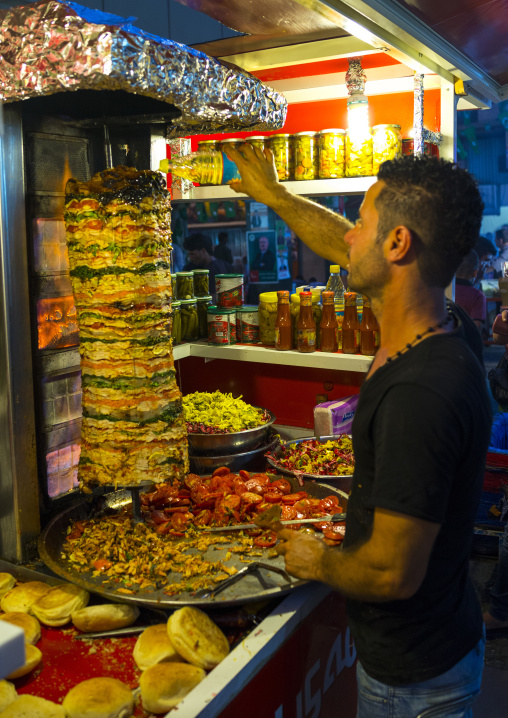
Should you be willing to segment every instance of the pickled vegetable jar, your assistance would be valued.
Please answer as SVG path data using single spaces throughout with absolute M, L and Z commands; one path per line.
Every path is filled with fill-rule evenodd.
M 247 142 L 254 147 L 258 147 L 262 150 L 267 146 L 267 142 L 268 138 L 262 134 L 257 136 L 250 136 L 246 138 L 246 142 Z
M 193 271 L 188 271 L 186 272 L 176 272 L 176 290 L 175 297 L 181 300 L 194 299 L 194 288 Z
M 290 179 L 291 173 L 291 167 L 292 151 L 290 145 L 290 134 L 275 134 L 268 137 L 268 141 L 269 147 L 273 154 L 279 180 L 284 181 Z
M 221 151 L 221 142 L 218 140 L 202 140 L 198 142 L 197 149 L 198 152 L 203 152 L 208 153 L 212 151 Z
M 316 133 L 311 131 L 301 132 L 295 134 L 293 139 L 294 153 L 294 180 L 310 180 L 318 178 L 318 149 L 316 137 Z
M 205 296 L 201 296 L 196 298 L 197 307 L 198 325 L 198 329 L 199 339 L 207 338 L 208 334 L 208 328 L 207 313 L 208 307 L 212 305 L 212 295 L 207 295 Z
M 345 176 L 345 139 L 346 131 L 342 129 L 327 129 L 321 131 L 318 135 L 318 159 L 319 167 L 318 176 L 323 179 L 334 178 L 341 178 Z
M 371 132 L 360 133 L 354 132 L 346 131 L 346 177 L 363 176 L 371 176 L 373 173 L 373 159 L 372 155 L 373 149 L 373 144 Z
M 176 345 L 180 343 L 182 339 L 181 330 L 181 319 L 180 310 L 181 302 L 178 300 L 173 300 L 171 304 L 172 314 L 171 336 L 173 341 L 173 345 Z
M 193 271 L 193 281 L 194 297 L 203 297 L 209 295 L 209 269 L 197 269 Z
M 180 301 L 181 331 L 183 341 L 196 341 L 199 337 L 199 331 L 196 299 L 186 299 Z
M 380 166 L 384 161 L 392 159 L 402 154 L 402 144 L 400 132 L 400 125 L 394 124 L 381 124 L 374 126 L 372 130 L 373 140 L 373 173 L 377 174 Z
M 273 346 L 275 343 L 275 323 L 277 316 L 277 305 L 278 303 L 277 292 L 265 292 L 260 294 L 259 299 L 260 301 L 258 309 L 259 329 L 259 338 L 262 344 Z

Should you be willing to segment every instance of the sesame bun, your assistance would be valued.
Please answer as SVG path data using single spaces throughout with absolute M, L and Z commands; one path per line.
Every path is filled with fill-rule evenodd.
M 185 660 L 208 671 L 219 664 L 229 653 L 229 644 L 225 635 L 208 616 L 207 614 L 192 606 L 185 606 L 172 614 L 168 620 L 167 627 L 169 637 L 174 648 Z
M 40 598 L 52 589 L 49 585 L 39 581 L 31 581 L 20 584 L 9 591 L 3 596 L 0 602 L 1 609 L 5 612 L 21 612 L 30 613 L 32 605 Z
M 106 677 L 98 677 L 83 681 L 70 690 L 65 697 L 62 704 L 68 718 L 130 718 L 134 709 L 134 700 L 131 690 L 123 683 L 117 679 Z
M 73 623 L 76 628 L 84 632 L 105 631 L 128 626 L 133 624 L 137 619 L 139 615 L 139 608 L 133 605 L 115 604 L 102 604 L 85 607 L 72 612 L 71 617 Z
M 7 676 L 8 679 L 14 679 L 25 675 L 37 667 L 42 659 L 42 653 L 37 647 L 30 644 L 25 644 L 25 664 L 21 667 L 17 669 Z
M 62 706 L 39 697 L 30 695 L 21 695 L 4 710 L 0 714 L 0 718 L 66 718 L 65 710 Z
M 0 598 L 4 596 L 7 592 L 13 588 L 17 580 L 10 573 L 0 572 Z
M 16 690 L 13 684 L 5 680 L 0 680 L 0 712 L 6 708 L 17 699 L 18 695 Z
M 133 650 L 133 657 L 139 669 L 144 670 L 158 663 L 174 661 L 180 662 L 182 660 L 179 654 L 175 650 L 169 638 L 166 623 L 150 626 L 141 633 L 137 640 Z
M 35 617 L 23 612 L 8 612 L 0 616 L 0 620 L 2 620 L 22 628 L 25 634 L 25 642 L 34 645 L 37 643 L 41 636 L 41 627 L 39 621 Z
M 44 595 L 32 605 L 31 612 L 44 624 L 50 626 L 60 626 L 69 622 L 73 612 L 86 606 L 89 600 L 90 594 L 85 590 L 71 583 L 63 583 L 52 588 Z
M 171 662 L 157 664 L 145 670 L 140 676 L 140 687 L 143 707 L 145 711 L 158 714 L 165 713 L 174 707 L 197 685 L 204 679 L 207 673 L 201 668 L 184 663 Z

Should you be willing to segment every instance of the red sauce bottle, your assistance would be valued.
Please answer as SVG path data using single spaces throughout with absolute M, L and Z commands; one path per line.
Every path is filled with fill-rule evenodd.
M 360 325 L 358 320 L 356 302 L 356 292 L 345 292 L 344 297 L 345 297 L 344 318 L 342 326 L 342 353 L 353 354 L 358 352 L 360 348 Z
M 334 291 L 322 291 L 322 316 L 320 324 L 321 351 L 328 352 L 338 352 L 338 324 L 335 312 L 334 297 Z
M 364 295 L 363 302 L 363 312 L 362 321 L 360 325 L 361 343 L 361 351 L 362 355 L 370 356 L 374 356 L 379 347 L 380 337 L 380 328 L 376 318 L 372 311 L 370 299 Z
M 277 316 L 275 323 L 275 348 L 278 350 L 289 350 L 293 348 L 293 335 L 289 301 L 290 291 L 278 291 L 277 294 L 278 299 Z
M 316 351 L 316 325 L 312 309 L 312 296 L 311 292 L 300 292 L 300 307 L 297 325 L 297 347 L 298 351 L 307 353 Z

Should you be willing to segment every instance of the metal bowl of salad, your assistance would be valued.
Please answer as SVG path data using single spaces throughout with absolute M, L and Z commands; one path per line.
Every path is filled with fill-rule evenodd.
M 317 437 L 307 437 L 281 443 L 275 450 L 268 452 L 265 456 L 270 466 L 280 472 L 301 479 L 310 480 L 329 481 L 339 486 L 345 491 L 349 491 L 354 470 L 354 459 L 351 436 L 347 434 L 333 436 Z

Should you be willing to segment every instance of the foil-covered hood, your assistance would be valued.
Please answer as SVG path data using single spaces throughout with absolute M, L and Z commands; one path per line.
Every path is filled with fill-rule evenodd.
M 72 2 L 40 0 L 31 4 L 0 11 L 0 99 L 7 103 L 66 92 L 95 91 L 118 91 L 136 95 L 137 108 L 142 98 L 147 98 L 146 114 L 153 113 L 155 100 L 158 113 L 164 113 L 165 108 L 173 110 L 168 133 L 170 137 L 185 135 L 221 132 L 280 129 L 285 123 L 287 103 L 283 95 L 271 89 L 245 71 L 225 64 L 185 45 L 149 34 L 131 24 L 132 19 L 92 10 Z M 72 113 L 72 101 L 69 97 L 69 112 Z

